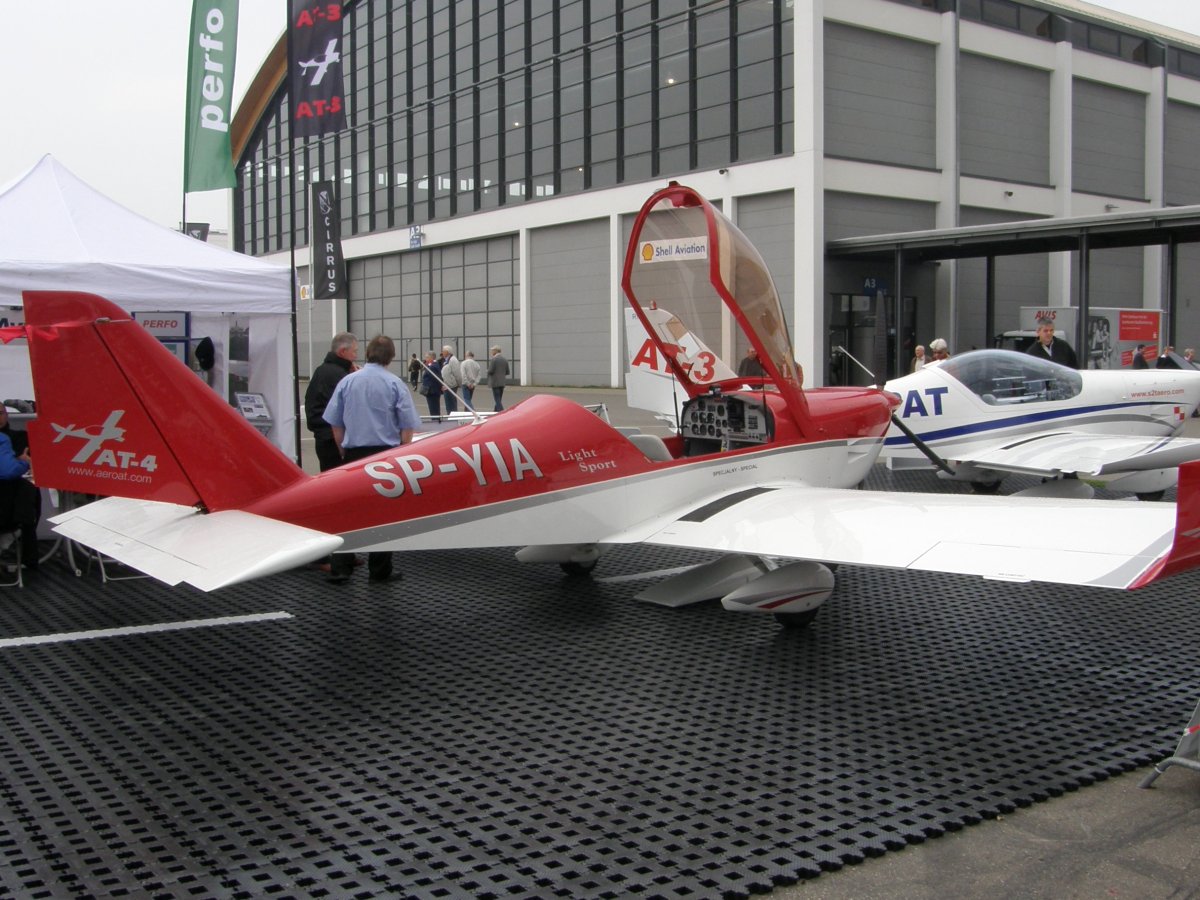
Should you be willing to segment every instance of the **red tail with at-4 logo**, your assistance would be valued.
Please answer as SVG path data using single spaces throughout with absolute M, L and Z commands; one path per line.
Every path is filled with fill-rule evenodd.
M 34 481 L 42 486 L 84 493 L 202 506 L 212 511 L 239 507 L 306 476 L 121 308 L 95 295 L 63 292 L 27 292 L 23 295 L 38 417 L 29 426 Z

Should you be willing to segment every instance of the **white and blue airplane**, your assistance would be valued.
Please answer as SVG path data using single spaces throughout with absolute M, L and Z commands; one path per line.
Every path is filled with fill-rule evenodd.
M 1200 458 L 1200 440 L 1181 437 L 1186 421 L 1200 402 L 1200 371 L 1171 369 L 1077 371 L 1028 354 L 1004 350 L 979 350 L 964 353 L 888 382 L 884 389 L 901 397 L 880 458 L 892 469 L 936 469 L 942 477 L 969 482 L 980 492 L 993 492 L 1008 474 L 1041 475 L 1044 483 L 1021 492 L 1047 496 L 1090 496 L 1090 482 L 1133 493 L 1143 499 L 1157 499 L 1177 481 L 1179 464 Z

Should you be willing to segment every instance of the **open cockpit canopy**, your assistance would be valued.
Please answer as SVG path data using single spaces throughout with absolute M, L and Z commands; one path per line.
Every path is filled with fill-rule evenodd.
M 745 384 L 775 386 L 794 410 L 805 409 L 800 369 L 797 365 L 779 298 L 765 263 L 747 237 L 719 211 L 693 190 L 673 183 L 653 195 L 642 207 L 634 224 L 625 262 L 622 284 L 628 300 L 679 381 L 693 398 L 717 386 L 726 391 Z M 728 362 L 744 347 L 754 347 L 765 374 L 759 378 L 739 377 Z

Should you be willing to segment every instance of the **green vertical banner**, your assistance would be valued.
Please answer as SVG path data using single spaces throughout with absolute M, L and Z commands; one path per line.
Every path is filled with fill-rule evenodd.
M 231 152 L 230 129 L 238 24 L 238 0 L 194 0 L 189 47 L 187 78 L 184 178 L 184 193 L 234 187 L 236 180 Z

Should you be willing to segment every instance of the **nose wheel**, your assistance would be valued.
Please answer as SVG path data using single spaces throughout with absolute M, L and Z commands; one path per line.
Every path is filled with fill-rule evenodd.
M 774 618 L 777 623 L 784 628 L 793 631 L 805 629 L 814 621 L 819 611 L 819 608 L 801 612 L 789 613 L 775 613 Z

